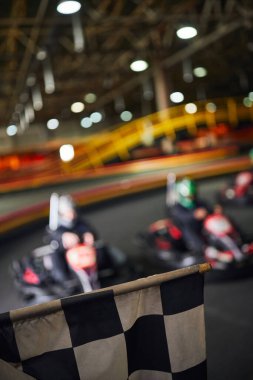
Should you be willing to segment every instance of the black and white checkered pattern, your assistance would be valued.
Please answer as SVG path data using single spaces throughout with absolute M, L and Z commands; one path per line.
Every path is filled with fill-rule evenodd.
M 112 290 L 81 295 L 60 300 L 58 310 L 39 317 L 33 317 L 15 321 L 15 311 L 0 315 L 0 366 L 0 380 L 20 379 L 57 380 L 164 380 L 206 380 L 206 361 L 203 292 L 203 275 L 196 273 L 148 288 L 121 295 L 114 295 Z

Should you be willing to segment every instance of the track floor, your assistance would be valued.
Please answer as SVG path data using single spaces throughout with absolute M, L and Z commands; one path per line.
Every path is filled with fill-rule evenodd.
M 253 380 L 253 276 L 250 275 L 246 277 L 221 281 L 213 281 L 206 275 L 205 296 L 206 335 L 207 341 L 208 373 L 209 380 Z M 118 247 L 135 260 L 143 262 L 145 267 L 145 258 L 141 256 L 138 248 L 135 244 L 135 237 L 137 232 L 146 230 L 150 223 L 165 216 L 165 190 L 157 190 L 148 193 L 136 195 L 125 199 L 117 200 L 83 210 L 83 214 L 97 229 L 104 240 Z M 42 243 L 42 238 L 44 226 L 31 230 L 27 233 L 1 243 L 0 290 L 0 312 L 24 306 L 13 286 L 8 269 L 12 259 L 23 256 Z M 246 232 L 253 235 L 253 226 L 252 209 L 248 208 L 240 209 L 234 208 L 226 210 Z M 224 183 L 222 179 L 200 181 L 200 195 L 213 203 L 215 191 Z M 146 267 L 148 274 L 155 273 L 157 268 Z

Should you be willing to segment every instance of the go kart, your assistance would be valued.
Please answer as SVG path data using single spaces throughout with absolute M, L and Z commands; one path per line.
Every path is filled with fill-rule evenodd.
M 218 213 L 207 216 L 204 222 L 203 231 L 203 235 L 206 245 L 204 252 L 205 260 L 209 262 L 214 269 L 222 270 L 237 269 L 253 264 L 253 241 L 246 241 L 227 216 Z
M 224 205 L 236 205 L 240 206 L 253 204 L 253 173 L 249 171 L 243 171 L 245 172 L 238 173 L 232 182 L 224 187 L 217 195 L 217 201 Z
M 80 293 L 87 292 L 106 286 L 128 281 L 137 275 L 133 267 L 123 252 L 115 247 L 107 245 L 101 241 L 96 241 L 93 246 L 84 243 L 76 245 L 65 252 L 66 267 L 64 280 L 60 281 L 55 280 L 53 273 L 53 267 L 54 263 L 53 256 L 55 253 L 54 245 L 50 244 L 34 249 L 31 254 L 20 259 L 12 261 L 11 270 L 11 274 L 14 280 L 14 284 L 16 288 L 26 304 L 30 304 L 46 302 L 53 299 L 61 298 Z
M 169 270 L 180 268 L 198 263 L 209 262 L 214 270 L 227 271 L 249 266 L 253 263 L 253 241 L 246 242 L 226 215 L 218 213 L 207 215 L 204 222 L 202 235 L 203 241 L 203 251 L 200 255 L 187 249 L 181 229 L 170 219 L 159 220 L 151 224 L 148 229 L 148 232 L 139 234 L 137 239 L 142 250 L 142 254 L 148 258 L 154 264 L 164 269 Z
M 148 228 L 148 232 L 142 232 L 137 235 L 136 243 L 140 248 L 145 261 L 146 258 L 152 265 L 157 267 L 172 270 L 196 264 L 204 261 L 204 258 L 198 256 L 188 250 L 185 243 L 181 229 L 170 219 L 161 219 L 151 224 Z

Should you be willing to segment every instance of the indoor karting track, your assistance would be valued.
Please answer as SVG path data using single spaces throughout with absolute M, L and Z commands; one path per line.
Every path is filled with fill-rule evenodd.
M 205 299 L 208 370 L 208 379 L 213 380 L 253 380 L 253 375 L 253 276 L 249 275 L 245 278 L 215 281 L 211 278 L 211 274 L 206 274 Z M 87 218 L 97 229 L 103 239 L 120 248 L 135 260 L 142 261 L 147 274 L 155 273 L 159 269 L 146 266 L 144 258 L 140 256 L 139 249 L 135 244 L 134 237 L 138 231 L 145 231 L 149 223 L 165 216 L 165 190 L 157 190 L 141 194 L 87 208 L 84 213 Z M 32 230 L 24 236 L 18 236 L 1 243 L 1 256 L 0 277 L 1 281 L 0 294 L 1 299 L 0 312 L 24 306 L 15 291 L 8 270 L 9 265 L 12 259 L 25 255 L 34 248 L 42 244 L 43 226 Z M 246 232 L 253 235 L 253 226 L 252 209 L 248 208 L 241 209 L 235 208 L 226 210 Z M 223 179 L 213 179 L 200 182 L 200 195 L 209 201 L 213 201 L 215 191 L 224 183 Z

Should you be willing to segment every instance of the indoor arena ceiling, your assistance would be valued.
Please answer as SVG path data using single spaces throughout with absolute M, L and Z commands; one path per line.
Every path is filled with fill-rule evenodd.
M 253 48 L 253 7 L 252 0 L 128 0 L 89 0 L 81 1 L 82 6 L 79 12 L 74 15 L 64 15 L 57 12 L 57 1 L 41 0 L 5 0 L 0 2 L 0 68 L 1 72 L 0 93 L 0 126 L 5 127 L 10 123 L 26 123 L 30 113 L 33 99 L 40 90 L 44 107 L 38 106 L 35 112 L 35 122 L 42 123 L 53 117 L 69 120 L 75 115 L 70 111 L 71 104 L 76 101 L 83 101 L 86 93 L 95 93 L 97 97 L 95 103 L 87 103 L 83 115 L 101 109 L 113 119 L 113 115 L 124 106 L 133 112 L 136 117 L 156 110 L 152 94 L 154 68 L 159 66 L 163 69 L 168 92 L 181 91 L 185 94 L 185 101 L 193 101 L 197 99 L 246 94 L 253 88 L 253 72 L 252 68 Z M 187 40 L 177 38 L 176 31 L 180 26 L 188 24 L 197 27 L 198 36 Z M 136 58 L 145 59 L 149 64 L 148 69 L 140 73 L 132 72 L 129 65 Z M 207 76 L 200 78 L 191 75 L 191 70 L 199 66 L 206 68 Z M 45 88 L 45 74 L 50 87 Z

